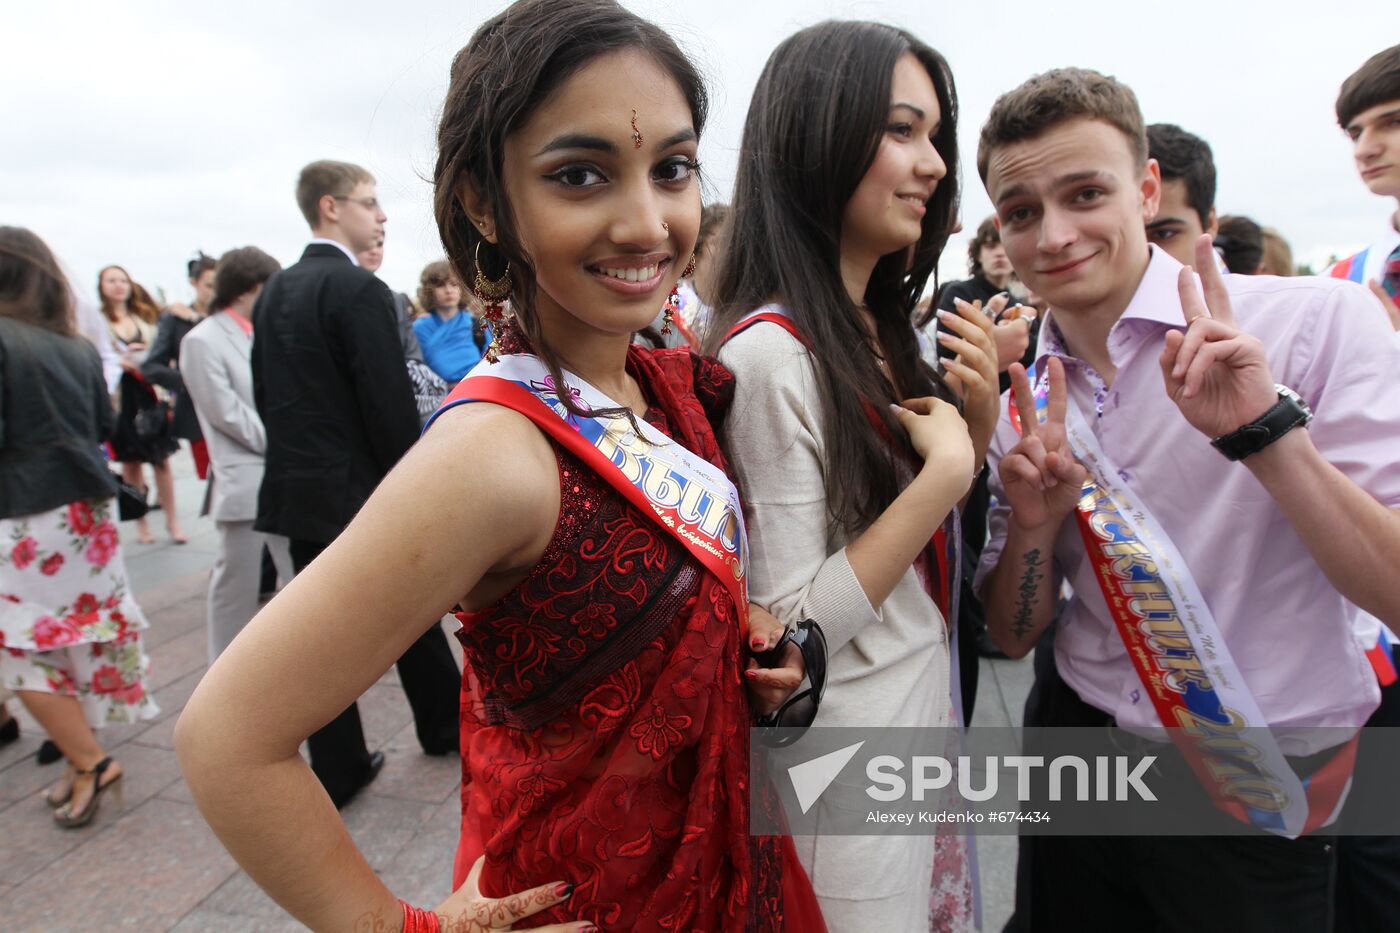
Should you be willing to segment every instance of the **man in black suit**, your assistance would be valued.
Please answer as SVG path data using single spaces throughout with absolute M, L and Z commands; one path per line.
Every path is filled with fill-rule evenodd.
M 301 170 L 296 198 L 314 236 L 298 262 L 269 278 L 255 305 L 252 362 L 255 401 L 267 432 L 266 468 L 259 495 L 256 530 L 287 536 L 296 571 L 310 564 L 347 525 L 383 477 L 416 440 L 420 424 L 399 341 L 393 299 L 385 284 L 359 265 L 355 255 L 382 240 L 386 218 L 377 200 L 374 179 L 364 168 L 348 163 L 318 160 Z M 441 627 L 433 626 L 396 663 L 414 716 L 419 740 L 427 754 L 457 752 L 460 677 Z M 377 775 L 384 760 L 382 752 L 369 753 L 355 704 L 310 737 L 311 767 L 339 808 Z

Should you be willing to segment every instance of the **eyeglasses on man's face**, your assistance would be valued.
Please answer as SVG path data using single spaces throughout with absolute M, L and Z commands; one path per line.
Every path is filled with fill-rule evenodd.
M 340 201 L 350 201 L 358 204 L 370 211 L 378 211 L 381 205 L 375 197 L 338 196 L 332 195 L 333 199 Z

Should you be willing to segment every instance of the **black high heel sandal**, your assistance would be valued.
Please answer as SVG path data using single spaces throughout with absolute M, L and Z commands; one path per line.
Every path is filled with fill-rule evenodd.
M 3 725 L 0 725 L 0 746 L 7 745 L 18 740 L 20 734 L 18 720 L 12 716 L 8 716 Z
M 104 758 L 89 770 L 75 769 L 75 787 L 77 778 L 89 776 L 94 777 L 94 786 L 92 795 L 82 811 L 73 812 L 71 798 L 54 811 L 54 820 L 64 828 L 78 828 L 88 825 L 96 816 L 102 795 L 112 788 L 118 810 L 122 809 L 123 800 L 122 781 L 123 773 L 105 784 L 102 783 L 102 776 L 114 762 L 110 756 Z

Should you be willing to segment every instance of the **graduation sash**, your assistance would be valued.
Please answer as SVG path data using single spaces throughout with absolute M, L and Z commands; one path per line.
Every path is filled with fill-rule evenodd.
M 1328 762 L 1305 780 L 1298 777 L 1281 751 L 1183 557 L 1139 497 L 1117 480 L 1119 475 L 1072 398 L 1067 398 L 1066 433 L 1073 454 L 1089 472 L 1074 516 L 1108 608 L 1138 678 L 1161 721 L 1218 808 L 1243 822 L 1291 839 L 1330 824 L 1340 812 L 1350 786 L 1358 737 L 1341 746 Z M 1048 379 L 1029 372 L 1038 420 L 1045 421 L 1048 402 Z M 1022 432 L 1017 406 L 1010 406 L 1013 428 Z M 1136 703 L 1138 689 L 1129 698 Z
M 748 605 L 746 581 L 747 546 L 738 492 L 723 470 L 669 438 L 639 417 L 635 426 L 624 416 L 580 417 L 569 412 L 559 398 L 566 391 L 583 411 L 625 408 L 579 377 L 565 370 L 565 384 L 557 387 L 544 364 L 532 354 L 501 355 L 497 363 L 481 362 L 453 389 L 428 424 L 453 406 L 475 402 L 492 402 L 519 412 L 595 472 L 644 513 L 650 515 L 720 581 L 734 599 L 741 619 L 746 618 Z

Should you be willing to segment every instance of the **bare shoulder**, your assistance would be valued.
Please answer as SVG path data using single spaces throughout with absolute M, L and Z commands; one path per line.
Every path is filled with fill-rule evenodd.
M 420 469 L 428 469 L 441 478 L 444 492 L 462 495 L 478 494 L 489 491 L 507 501 L 535 501 L 540 493 L 557 486 L 557 468 L 553 448 L 541 430 L 526 416 L 505 407 L 483 402 L 458 405 L 443 412 L 405 458 L 406 463 L 410 457 L 423 461 Z
M 442 413 L 381 484 L 363 511 L 392 521 L 389 513 L 398 512 L 413 528 L 433 530 L 424 536 L 450 548 L 468 546 L 491 555 L 488 566 L 513 563 L 552 532 L 558 515 L 559 487 L 556 457 L 548 440 L 528 418 L 508 409 L 488 403 L 463 404 Z

